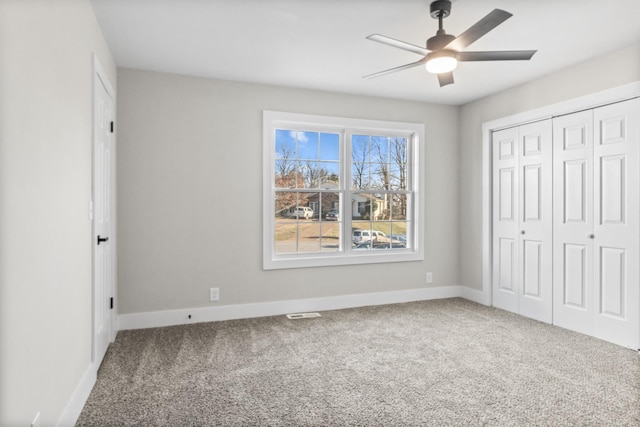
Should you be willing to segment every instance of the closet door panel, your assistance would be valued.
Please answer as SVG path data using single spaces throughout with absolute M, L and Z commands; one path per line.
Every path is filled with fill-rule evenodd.
M 518 237 L 518 186 L 518 162 L 517 129 L 507 129 L 493 133 L 492 140 L 493 210 L 492 228 L 493 232 L 492 251 L 492 281 L 493 305 L 499 308 L 518 313 L 517 289 L 518 283 L 518 249 L 517 245 Z
M 520 268 L 519 299 L 519 314 L 549 323 L 552 321 L 552 165 L 552 129 L 550 120 L 519 126 L 519 146 L 521 154 L 519 159 L 520 181 L 519 189 L 520 215 L 520 237 L 518 251 L 518 264 Z
M 553 324 L 586 334 L 593 334 L 593 313 L 594 309 L 593 282 L 593 204 L 593 111 L 584 111 L 553 119 L 554 169 L 554 202 L 553 239 L 554 243 L 553 270 Z
M 638 145 L 640 141 L 640 99 L 635 99 L 594 109 L 594 130 L 596 138 L 594 149 L 595 162 L 594 175 L 595 222 L 594 227 L 594 273 L 595 283 L 593 294 L 595 301 L 594 336 L 637 350 L 640 346 L 640 276 L 639 272 L 640 254 L 640 214 L 639 191 L 640 177 L 638 171 L 640 166 Z

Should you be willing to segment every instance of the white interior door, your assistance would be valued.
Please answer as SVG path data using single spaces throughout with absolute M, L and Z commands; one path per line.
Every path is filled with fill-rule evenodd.
M 593 284 L 593 157 L 593 112 L 589 110 L 555 118 L 553 124 L 554 154 L 554 179 L 556 183 L 554 191 L 554 287 L 553 324 L 586 334 L 593 334 L 593 309 L 594 305 Z
M 493 305 L 498 308 L 518 313 L 518 268 L 519 214 L 518 191 L 519 185 L 518 168 L 518 128 L 510 128 L 494 132 L 492 138 L 492 154 L 493 176 L 492 188 L 493 200 L 492 210 L 493 214 L 492 227 L 493 235 L 492 250 L 492 283 Z
M 113 289 L 114 274 L 113 223 L 113 131 L 114 103 L 103 77 L 98 71 L 94 76 L 94 132 L 93 193 L 93 333 L 93 362 L 98 364 L 102 361 L 112 337 Z
M 639 157 L 640 131 L 640 98 L 594 109 L 594 132 L 595 136 L 594 153 L 594 199 L 595 203 L 594 216 L 594 295 L 594 336 L 635 349 L 640 348 L 640 277 L 639 273 L 640 251 Z
M 494 306 L 548 323 L 552 321 L 552 171 L 552 135 L 551 122 L 547 120 L 498 131 L 493 134 L 493 220 L 492 289 Z
M 552 260 L 553 233 L 552 228 L 552 129 L 550 119 L 519 126 L 519 146 L 520 150 L 519 167 L 520 234 L 518 256 L 519 274 L 518 300 L 519 314 L 548 323 L 552 323 Z
M 638 171 L 640 166 L 638 145 L 640 141 L 640 100 L 636 99 L 569 115 L 554 119 L 554 166 L 556 183 L 554 199 L 554 324 L 635 349 L 640 348 L 640 276 L 638 266 L 640 262 L 640 177 Z

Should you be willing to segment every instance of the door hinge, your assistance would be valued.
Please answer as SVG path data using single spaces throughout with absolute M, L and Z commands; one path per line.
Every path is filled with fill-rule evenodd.
M 114 123 L 112 120 L 110 123 L 110 132 L 113 133 L 114 131 Z
M 114 307 L 114 299 L 112 296 L 110 299 L 110 309 L 113 309 Z

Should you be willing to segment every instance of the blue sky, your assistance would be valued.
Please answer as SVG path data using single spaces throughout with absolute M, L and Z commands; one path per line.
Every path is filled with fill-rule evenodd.
M 338 161 L 340 152 L 339 139 L 339 134 L 318 132 L 306 132 L 290 130 L 277 129 L 275 143 L 276 158 L 281 158 L 282 149 L 288 149 L 293 155 L 290 159 L 305 160 Z

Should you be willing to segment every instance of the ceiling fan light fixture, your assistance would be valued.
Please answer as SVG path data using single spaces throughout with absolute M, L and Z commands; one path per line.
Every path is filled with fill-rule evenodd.
M 426 40 L 426 48 L 379 34 L 373 34 L 367 37 L 368 39 L 423 56 L 420 60 L 365 76 L 362 78 L 374 78 L 419 66 L 424 64 L 427 72 L 437 75 L 437 79 L 441 87 L 454 83 L 453 71 L 457 66 L 458 61 L 490 61 L 529 60 L 537 52 L 533 50 L 485 51 L 468 52 L 464 49 L 514 15 L 501 9 L 495 9 L 478 21 L 457 37 L 446 33 L 443 27 L 443 19 L 450 15 L 452 0 L 434 0 L 430 6 L 431 17 L 438 20 L 438 29 L 435 35 Z
M 426 63 L 426 70 L 430 73 L 436 74 L 447 73 L 453 71 L 457 66 L 457 60 L 452 52 L 441 51 L 439 52 L 435 52 L 429 55 L 430 56 Z

